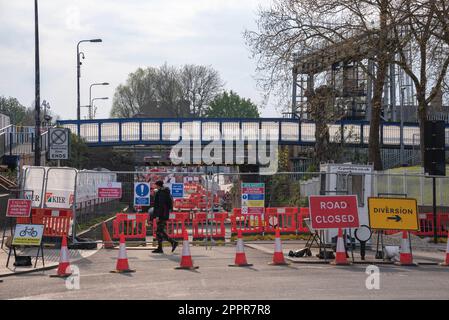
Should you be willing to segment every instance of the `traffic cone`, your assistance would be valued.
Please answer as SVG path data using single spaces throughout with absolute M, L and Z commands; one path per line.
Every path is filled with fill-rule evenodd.
M 449 266 L 449 233 L 448 235 L 448 239 L 447 243 L 446 254 L 445 261 L 442 263 L 439 264 L 442 266 Z
M 349 265 L 349 263 L 347 259 L 346 253 L 343 236 L 343 232 L 341 228 L 339 228 L 337 242 L 336 253 L 335 260 L 330 264 L 337 265 Z
M 71 275 L 71 269 L 69 273 L 68 270 L 70 267 L 69 257 L 69 253 L 67 245 L 67 239 L 65 235 L 62 238 L 62 242 L 60 252 L 60 258 L 57 273 L 56 275 L 52 275 L 49 277 L 67 277 Z
M 280 232 L 279 228 L 276 228 L 275 235 L 275 249 L 272 263 L 268 263 L 271 265 L 288 265 L 288 263 L 286 263 L 282 249 L 282 246 L 280 236 Z
M 236 250 L 235 263 L 234 265 L 228 265 L 231 267 L 244 267 L 253 266 L 253 264 L 248 264 L 247 262 L 246 255 L 244 251 L 244 246 L 242 238 L 242 233 L 240 229 L 238 231 L 238 238 L 236 246 Z
M 108 249 L 113 249 L 114 247 L 114 245 L 109 233 L 108 229 L 105 222 L 104 221 L 102 225 L 103 243 L 103 248 Z
M 192 270 L 200 268 L 197 266 L 193 266 L 193 262 L 191 256 L 189 244 L 188 235 L 187 230 L 183 229 L 183 243 L 182 256 L 180 264 L 180 266 L 175 268 L 176 269 L 183 269 Z
M 410 249 L 410 239 L 409 239 L 407 231 L 403 231 L 403 233 L 401 245 L 400 259 L 399 263 L 395 263 L 402 266 L 416 266 L 416 265 L 413 261 L 413 257 L 411 252 Z
M 119 252 L 115 271 L 114 269 L 111 273 L 129 273 L 134 272 L 136 271 L 129 268 L 127 253 L 126 250 L 125 237 L 123 233 L 120 235 L 120 239 Z

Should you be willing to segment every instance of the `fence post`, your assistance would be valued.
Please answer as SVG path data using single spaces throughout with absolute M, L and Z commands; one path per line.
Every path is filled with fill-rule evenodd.
M 424 177 L 422 174 L 420 177 L 420 204 L 423 205 L 424 205 Z
M 13 134 L 11 131 L 9 134 L 9 139 L 10 137 L 9 142 L 9 154 L 11 157 L 12 153 L 12 148 Z

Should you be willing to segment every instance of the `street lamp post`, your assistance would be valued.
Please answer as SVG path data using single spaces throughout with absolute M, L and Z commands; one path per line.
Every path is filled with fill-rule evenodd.
M 99 85 L 106 86 L 110 84 L 108 82 L 104 82 L 102 83 L 95 83 L 90 85 L 89 92 L 89 105 L 90 107 L 89 112 L 89 116 L 91 116 L 92 112 L 92 101 L 91 94 L 93 85 L 94 86 L 101 86 Z
M 404 163 L 404 118 L 404 114 L 403 110 L 404 106 L 404 90 L 406 89 L 405 87 L 401 87 L 401 95 L 400 114 L 400 161 L 402 166 Z
M 79 122 L 81 114 L 80 105 L 80 70 L 81 64 L 80 59 L 80 55 L 82 55 L 84 60 L 84 54 L 81 52 L 80 54 L 79 48 L 80 44 L 84 42 L 91 42 L 95 43 L 102 42 L 102 39 L 92 39 L 88 40 L 82 40 L 78 42 L 77 47 L 77 119 Z M 79 136 L 79 131 L 78 134 Z
M 35 142 L 35 147 L 34 162 L 35 166 L 40 166 L 41 162 L 40 133 L 40 127 L 41 123 L 40 118 L 40 73 L 39 52 L 39 38 L 38 15 L 38 1 L 36 0 L 34 2 L 35 24 L 35 139 L 34 144 Z
M 50 105 L 45 99 L 42 103 L 42 105 L 44 108 L 44 114 L 43 118 L 45 123 L 43 123 L 47 126 L 48 126 L 47 113 L 47 109 L 50 109 Z
M 92 99 L 92 104 L 90 105 L 89 112 L 89 118 L 92 119 L 93 119 L 92 115 L 93 103 L 95 100 L 107 100 L 110 98 L 106 97 L 102 97 L 100 98 L 96 98 Z

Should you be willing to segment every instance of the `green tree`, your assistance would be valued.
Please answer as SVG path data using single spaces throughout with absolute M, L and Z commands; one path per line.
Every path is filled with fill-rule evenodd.
M 26 116 L 26 107 L 21 104 L 16 98 L 11 97 L 7 98 L 3 96 L 0 96 L 0 113 L 9 116 L 11 124 L 22 125 L 24 125 L 24 121 Z
M 205 110 L 204 116 L 210 118 L 259 118 L 259 114 L 258 107 L 249 99 L 242 98 L 237 94 L 231 90 L 228 94 L 226 91 L 216 97 Z

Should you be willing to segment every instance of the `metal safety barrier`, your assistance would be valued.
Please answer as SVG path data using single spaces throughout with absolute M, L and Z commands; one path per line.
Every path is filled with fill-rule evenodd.
M 123 233 L 126 240 L 135 240 L 146 241 L 146 234 L 147 232 L 146 225 L 148 217 L 148 214 L 140 214 L 134 213 L 132 214 L 118 213 L 113 221 L 113 239 L 119 239 L 121 234 Z

